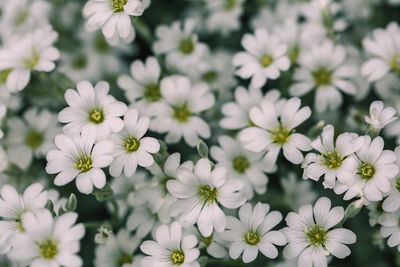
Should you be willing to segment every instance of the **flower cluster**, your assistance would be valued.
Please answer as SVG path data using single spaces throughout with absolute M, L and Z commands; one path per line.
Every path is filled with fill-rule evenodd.
M 190 267 L 269 266 L 273 267 L 396 266 L 400 261 L 400 93 L 400 0 L 258 0 L 199 0 L 195 1 L 105 0 L 68 1 L 28 0 L 0 1 L 0 266 L 15 267 Z

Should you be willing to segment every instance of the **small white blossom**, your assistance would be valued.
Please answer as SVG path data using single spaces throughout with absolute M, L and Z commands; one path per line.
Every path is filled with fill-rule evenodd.
M 276 245 L 282 246 L 287 243 L 285 235 L 278 231 L 271 231 L 282 219 L 282 214 L 277 211 L 270 211 L 269 205 L 258 202 L 254 207 L 249 203 L 244 204 L 239 210 L 239 219 L 231 216 L 227 217 L 227 229 L 223 234 L 223 238 L 231 242 L 229 246 L 229 254 L 234 259 L 238 259 L 243 252 L 242 259 L 244 263 L 248 263 L 254 261 L 257 257 L 259 251 L 268 258 L 273 259 L 278 256 L 278 251 Z
M 76 213 L 68 212 L 54 219 L 49 211 L 44 209 L 39 211 L 35 214 L 31 213 L 27 213 L 22 216 L 22 221 L 25 231 L 17 236 L 12 240 L 12 249 L 9 254 L 9 258 L 19 261 L 28 261 L 30 267 L 59 267 L 63 266 L 68 267 L 75 267 L 83 265 L 83 261 L 77 254 L 80 248 L 79 240 L 83 238 L 85 231 L 83 224 L 75 224 L 78 216 Z
M 365 116 L 365 122 L 369 124 L 371 128 L 379 131 L 380 130 L 390 123 L 396 120 L 397 120 L 396 111 L 394 108 L 390 107 L 384 108 L 384 103 L 381 101 L 375 101 L 371 103 L 369 110 L 369 116 Z
M 124 116 L 124 128 L 117 134 L 111 134 L 110 140 L 114 143 L 114 148 L 112 153 L 114 160 L 110 166 L 110 174 L 115 177 L 120 176 L 123 170 L 125 176 L 130 177 L 135 173 L 138 165 L 144 167 L 151 166 L 154 162 L 152 154 L 158 152 L 160 146 L 157 140 L 151 137 L 144 137 L 144 136 L 148 129 L 149 123 L 149 117 L 139 117 L 137 110 L 132 108 L 128 110 Z
M 150 113 L 154 118 L 154 130 L 163 133 L 167 133 L 165 140 L 168 143 L 178 143 L 183 138 L 188 145 L 193 147 L 197 144 L 199 137 L 207 139 L 211 134 L 209 125 L 203 119 L 199 117 L 200 113 L 209 109 L 214 105 L 215 101 L 214 95 L 210 91 L 208 86 L 204 83 L 191 84 L 190 80 L 186 76 L 175 75 L 164 78 L 161 82 L 161 93 L 166 102 L 154 104 Z
M 125 42 L 131 42 L 135 36 L 135 32 L 131 21 L 130 16 L 140 16 L 143 14 L 144 8 L 142 1 L 138 0 L 89 0 L 86 4 L 83 10 L 83 14 L 87 20 L 87 25 L 94 29 L 101 29 L 105 37 L 112 40 L 112 42 L 117 43 L 121 39 Z
M 313 153 L 306 154 L 305 160 L 302 165 L 304 169 L 303 177 L 318 181 L 321 176 L 324 176 L 324 180 L 323 184 L 325 188 L 334 188 L 338 178 L 341 181 L 345 181 L 349 179 L 353 176 L 352 169 L 355 160 L 350 156 L 360 149 L 364 143 L 363 139 L 354 134 L 346 133 L 340 134 L 334 141 L 334 127 L 330 125 L 325 126 L 321 135 L 315 140 L 311 144 L 312 147 L 319 152 L 319 154 Z
M 93 193 L 93 187 L 100 188 L 104 188 L 106 181 L 106 176 L 102 169 L 110 165 L 113 160 L 111 153 L 113 149 L 113 143 L 108 140 L 95 141 L 96 135 L 93 129 L 86 128 L 81 134 L 68 135 L 64 134 L 60 134 L 55 137 L 55 144 L 57 148 L 48 152 L 46 157 L 47 159 L 46 172 L 50 174 L 54 174 L 58 173 L 53 183 L 58 186 L 64 185 L 76 179 L 76 186 L 81 193 L 88 194 Z
M 274 166 L 276 162 L 281 148 L 286 159 L 294 164 L 300 164 L 304 158 L 301 152 L 311 150 L 311 142 L 308 137 L 299 133 L 295 133 L 294 129 L 310 117 L 311 111 L 309 107 L 301 107 L 301 100 L 298 98 L 292 98 L 279 105 L 279 106 L 265 99 L 261 104 L 261 107 L 253 107 L 250 111 L 250 118 L 255 126 L 247 128 L 241 131 L 239 136 L 240 140 L 244 143 L 244 147 L 249 150 L 255 152 L 261 152 L 265 153 L 265 162 L 270 166 Z
M 240 78 L 247 79 L 251 78 L 251 85 L 255 87 L 262 87 L 269 79 L 274 80 L 280 76 L 280 72 L 288 70 L 290 65 L 290 61 L 286 54 L 287 50 L 287 46 L 280 41 L 278 36 L 272 34 L 261 28 L 257 28 L 254 35 L 248 34 L 244 35 L 242 42 L 242 46 L 245 48 L 246 52 L 240 52 L 235 55 L 233 59 L 233 64 L 239 69 L 235 72 Z
M 350 255 L 350 250 L 345 244 L 352 244 L 356 242 L 356 236 L 352 231 L 342 228 L 331 229 L 340 223 L 344 217 L 344 211 L 343 207 L 337 207 L 331 208 L 331 202 L 327 197 L 322 197 L 315 203 L 314 207 L 310 204 L 300 207 L 298 213 L 290 212 L 285 219 L 288 226 L 283 229 L 288 241 L 288 245 L 284 248 L 284 255 L 291 259 L 298 258 L 298 266 L 310 266 L 327 267 L 327 255 L 331 254 L 336 257 L 342 259 Z
M 170 211 L 172 216 L 179 216 L 178 218 L 183 227 L 188 227 L 196 223 L 201 234 L 206 237 L 210 236 L 214 230 L 221 233 L 226 227 L 226 217 L 220 206 L 232 209 L 236 209 L 245 203 L 246 199 L 244 195 L 241 191 L 243 188 L 243 183 L 237 179 L 227 179 L 226 174 L 226 168 L 219 167 L 212 170 L 210 160 L 203 158 L 195 164 L 193 172 L 183 168 L 178 171 L 176 181 L 175 179 L 167 181 L 167 187 L 169 192 L 178 199 L 171 207 Z
M 99 82 L 93 87 L 91 83 L 87 81 L 81 81 L 77 83 L 77 90 L 69 89 L 65 92 L 65 99 L 69 106 L 60 111 L 58 118 L 60 122 L 67 123 L 63 128 L 64 132 L 69 133 L 79 133 L 85 128 L 95 128 L 95 136 L 97 140 L 105 139 L 112 133 L 118 132 L 125 126 L 120 116 L 125 114 L 127 107 L 123 102 L 116 101 L 114 97 L 108 94 L 110 88 L 108 83 L 103 81 Z
M 184 267 L 201 267 L 197 260 L 200 254 L 199 250 L 196 247 L 198 241 L 195 235 L 184 235 L 182 232 L 182 226 L 177 222 L 175 222 L 170 225 L 172 226 L 164 225 L 159 226 L 155 235 L 155 241 L 144 241 L 140 247 L 141 251 L 149 256 L 144 257 L 141 262 L 143 266 L 157 266 L 174 267 L 182 265 Z

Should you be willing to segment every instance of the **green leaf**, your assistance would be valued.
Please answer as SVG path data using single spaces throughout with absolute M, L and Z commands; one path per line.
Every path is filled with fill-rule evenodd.
M 209 149 L 207 145 L 203 140 L 199 139 L 197 146 L 197 151 L 200 156 L 200 157 L 205 158 L 207 158 L 209 153 Z
M 72 212 L 76 210 L 77 204 L 77 199 L 75 195 L 76 194 L 71 193 L 68 199 L 66 205 L 65 203 L 65 207 L 66 211 L 70 211 Z
M 113 197 L 113 192 L 109 184 L 107 183 L 103 188 L 99 189 L 95 189 L 92 194 L 95 196 L 98 201 L 104 201 L 111 200 Z

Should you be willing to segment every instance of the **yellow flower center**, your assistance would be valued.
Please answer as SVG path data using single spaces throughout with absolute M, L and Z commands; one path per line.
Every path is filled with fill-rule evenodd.
M 89 113 L 89 121 L 93 123 L 98 124 L 102 123 L 104 120 L 105 119 L 104 112 L 101 108 L 93 108 Z
M 259 243 L 261 238 L 258 232 L 253 230 L 250 230 L 250 231 L 246 233 L 244 237 L 244 241 L 248 244 L 253 246 Z
M 358 173 L 362 178 L 366 180 L 370 180 L 374 176 L 375 172 L 375 168 L 372 164 L 368 163 L 363 163 L 359 166 L 358 171 Z
M 90 155 L 83 154 L 77 159 L 74 165 L 75 168 L 81 172 L 86 172 L 92 169 L 93 168 L 93 164 L 92 159 Z
M 161 95 L 160 86 L 157 84 L 150 84 L 146 86 L 145 85 L 144 91 L 144 95 L 145 99 L 146 99 L 150 102 L 156 102 L 160 100 L 161 99 Z
M 274 143 L 282 145 L 286 143 L 288 140 L 291 134 L 291 131 L 281 125 L 278 128 L 271 132 L 272 135 L 271 136 Z
M 134 152 L 138 150 L 140 146 L 140 141 L 136 139 L 136 138 L 132 136 L 128 136 L 125 140 L 124 142 L 124 146 L 127 152 L 130 153 Z
M 35 50 L 34 49 L 32 56 L 30 58 L 26 58 L 24 61 L 24 64 L 27 69 L 33 70 L 38 63 L 40 59 L 40 54 Z
M 182 39 L 179 45 L 179 50 L 184 54 L 191 54 L 194 50 L 194 44 L 191 38 L 184 38 L 186 39 Z
M 11 69 L 7 69 L 7 70 L 0 71 L 0 85 L 2 85 L 6 83 L 9 73 L 10 75 Z
M 225 10 L 229 11 L 235 8 L 237 4 L 237 0 L 225 0 L 225 4 L 224 6 Z
M 25 137 L 25 144 L 33 150 L 39 148 L 42 144 L 44 140 L 43 134 L 33 129 L 32 129 L 28 131 Z
M 265 68 L 266 68 L 272 64 L 274 60 L 272 56 L 267 54 L 263 56 L 262 56 L 260 60 L 260 64 Z
M 243 156 L 239 156 L 233 159 L 233 166 L 234 170 L 235 170 L 239 173 L 243 173 L 249 168 L 250 164 L 247 158 Z
M 316 85 L 318 86 L 322 86 L 331 84 L 332 76 L 332 71 L 324 67 L 321 67 L 316 70 L 312 72 L 312 76 Z
M 327 232 L 324 228 L 319 226 L 320 225 L 315 225 L 311 227 L 306 234 L 307 236 L 307 238 L 310 244 L 314 246 L 324 245 L 327 238 Z
M 124 254 L 126 253 L 122 254 L 121 254 L 117 261 L 117 266 L 121 267 L 125 264 L 129 264 L 133 263 L 133 256 L 128 254 Z
M 42 258 L 49 260 L 54 259 L 55 257 L 58 253 L 58 245 L 56 241 L 49 239 L 39 243 L 38 242 L 39 249 L 39 253 Z
M 191 112 L 185 103 L 184 105 L 173 107 L 173 116 L 178 122 L 183 123 L 187 122 L 191 116 Z
M 200 185 L 198 188 L 198 195 L 201 200 L 204 204 L 207 203 L 212 203 L 216 202 L 218 193 L 217 188 L 212 188 L 211 186 L 207 185 Z
M 174 251 L 173 251 L 171 255 L 171 259 L 172 263 L 176 265 L 180 265 L 184 263 L 185 259 L 185 256 L 183 252 L 184 251 L 178 250 Z
M 127 0 L 111 0 L 111 4 L 113 8 L 114 12 L 120 12 L 124 10 L 124 8 L 125 4 L 129 1 Z
M 340 167 L 343 160 L 343 159 L 340 154 L 339 154 L 335 151 L 331 152 L 330 152 L 324 155 L 323 156 L 323 162 L 327 167 L 331 169 L 335 169 Z

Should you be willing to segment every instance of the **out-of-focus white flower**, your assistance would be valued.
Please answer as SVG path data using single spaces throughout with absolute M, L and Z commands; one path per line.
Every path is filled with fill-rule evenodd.
M 282 230 L 287 237 L 288 243 L 284 250 L 284 255 L 291 259 L 298 258 L 298 266 L 310 266 L 327 267 L 327 255 L 331 254 L 336 257 L 342 259 L 350 255 L 350 249 L 345 245 L 356 243 L 356 236 L 352 231 L 342 228 L 331 229 L 341 222 L 344 217 L 344 210 L 342 206 L 331 208 L 331 202 L 326 196 L 318 199 L 314 206 L 310 204 L 300 207 L 298 213 L 290 212 L 285 219 L 288 226 Z
M 311 47 L 309 51 L 304 51 L 300 56 L 299 60 L 300 68 L 296 70 L 294 77 L 295 83 L 289 89 L 291 95 L 296 96 L 303 96 L 313 89 L 315 89 L 315 97 L 314 106 L 318 112 L 323 112 L 329 110 L 335 110 L 343 103 L 342 96 L 338 91 L 341 91 L 347 94 L 354 95 L 357 91 L 356 87 L 350 79 L 354 77 L 357 73 L 355 67 L 346 63 L 346 53 L 345 48 L 339 45 L 335 45 L 330 41 L 324 41 L 322 44 Z
M 191 171 L 193 168 L 193 161 L 186 161 L 181 163 L 181 153 L 173 153 L 166 159 L 163 167 L 159 166 L 155 163 L 151 166 L 147 168 L 151 173 L 153 177 L 151 181 L 149 186 L 141 191 L 148 204 L 150 209 L 157 212 L 158 217 L 162 223 L 169 223 L 171 219 L 170 206 L 177 200 L 172 194 L 168 192 L 166 185 L 168 181 L 172 179 L 176 179 L 178 170 L 182 167 Z
M 383 199 L 383 196 L 390 192 L 390 180 L 393 179 L 398 172 L 399 168 L 396 163 L 396 156 L 394 152 L 389 150 L 384 150 L 384 141 L 382 137 L 377 137 L 372 140 L 369 136 L 363 136 L 364 143 L 360 150 L 356 151 L 354 156 L 351 157 L 354 159 L 351 167 L 353 175 L 344 177 L 343 181 L 341 176 L 337 177 L 342 184 L 344 184 L 342 191 L 347 191 L 344 196 L 344 200 L 348 200 L 358 195 L 364 196 L 369 201 L 379 201 Z
M 216 167 L 224 167 L 227 171 L 227 177 L 241 180 L 244 184 L 244 188 L 243 190 L 248 200 L 252 199 L 255 191 L 258 194 L 265 194 L 268 181 L 268 177 L 263 173 L 266 171 L 270 171 L 272 170 L 267 170 L 262 161 L 262 154 L 249 151 L 243 148 L 243 147 L 239 141 L 225 135 L 219 137 L 219 146 L 212 146 L 210 152 L 212 158 L 216 160 Z
M 123 102 L 119 102 L 112 96 L 108 94 L 109 90 L 109 84 L 103 81 L 99 82 L 93 87 L 91 83 L 87 81 L 81 81 L 77 83 L 77 90 L 69 89 L 65 92 L 65 99 L 69 106 L 60 111 L 58 117 L 59 121 L 63 123 L 67 123 L 63 128 L 64 132 L 69 133 L 80 133 L 86 128 L 92 128 L 95 133 L 95 139 L 100 140 L 109 137 L 110 133 L 119 132 L 124 126 L 123 120 L 119 117 L 125 114 L 127 107 Z
M 351 179 L 353 175 L 352 168 L 354 160 L 351 156 L 364 145 L 364 139 L 352 133 L 344 133 L 339 135 L 335 142 L 334 137 L 334 127 L 330 125 L 325 126 L 321 135 L 311 143 L 311 146 L 321 154 L 311 153 L 307 154 L 302 166 L 304 169 L 303 177 L 306 179 L 310 179 L 318 181 L 321 176 L 324 175 L 324 180 L 323 184 L 325 188 L 334 188 L 337 180 L 344 181 Z
M 183 73 L 187 73 L 192 68 L 194 68 L 207 53 L 208 49 L 206 45 L 198 41 L 198 37 L 195 32 L 196 24 L 195 20 L 187 19 L 182 23 L 178 21 L 174 22 L 171 26 L 162 25 L 157 27 L 156 34 L 157 39 L 152 46 L 156 54 L 166 54 L 166 62 L 169 67 L 177 70 Z
M 55 136 L 60 130 L 57 124 L 57 117 L 48 110 L 39 110 L 36 108 L 32 108 L 24 113 L 24 121 L 17 118 L 11 118 L 8 122 L 9 131 L 7 137 L 7 153 L 9 161 L 16 165 L 22 169 L 26 169 L 31 164 L 33 156 L 38 157 L 43 157 L 50 149 L 54 148 L 53 140 Z
M 179 216 L 178 218 L 183 227 L 188 227 L 197 223 L 200 233 L 206 237 L 210 237 L 213 231 L 220 232 L 224 231 L 226 224 L 226 217 L 220 206 L 232 209 L 236 209 L 245 203 L 246 199 L 244 195 L 241 191 L 243 188 L 243 183 L 237 179 L 227 179 L 226 174 L 226 168 L 219 167 L 212 170 L 210 160 L 203 158 L 198 161 L 194 167 L 194 172 L 183 168 L 178 171 L 177 175 L 177 179 L 172 179 L 167 182 L 167 188 L 170 193 L 178 199 L 171 207 L 170 211 L 172 216 Z
M 83 14 L 87 20 L 87 25 L 91 28 L 98 30 L 100 27 L 104 35 L 108 39 L 114 40 L 112 42 L 118 43 L 119 39 L 121 39 L 125 42 L 131 42 L 135 36 L 135 32 L 131 21 L 130 16 L 140 16 L 143 14 L 144 8 L 142 1 L 138 0 L 89 0 L 86 4 L 83 10 Z
M 400 208 L 400 180 L 399 173 L 398 173 L 396 178 L 391 180 L 390 190 L 386 199 L 383 201 L 382 206 L 383 210 L 387 212 L 394 212 Z M 396 155 L 396 163 L 399 167 L 400 165 L 400 147 L 396 147 L 396 148 L 394 152 Z
M 389 72 L 400 73 L 400 45 L 397 39 L 400 38 L 400 30 L 398 25 L 396 22 L 392 22 L 384 29 L 376 29 L 372 31 L 371 36 L 366 37 L 363 41 L 364 48 L 370 57 L 362 66 L 361 73 L 367 77 L 368 81 L 373 82 L 380 80 L 386 76 Z
M 31 71 L 51 72 L 55 67 L 55 61 L 59 58 L 60 54 L 58 50 L 53 45 L 59 35 L 49 26 L 37 29 L 36 30 L 14 40 L 1 50 L 0 51 L 0 71 L 6 82 L 7 88 L 12 92 L 22 91 L 29 83 L 31 76 Z
M 154 161 L 152 154 L 156 153 L 160 149 L 160 145 L 156 139 L 151 137 L 144 137 L 144 136 L 148 129 L 149 123 L 149 117 L 139 117 L 137 109 L 132 108 L 128 110 L 124 116 L 124 127 L 118 134 L 111 134 L 110 140 L 114 143 L 114 148 L 112 153 L 114 160 L 110 166 L 110 174 L 115 177 L 120 176 L 123 170 L 125 176 L 130 177 L 136 172 L 137 166 L 148 167 L 152 165 Z
M 95 254 L 96 255 L 95 262 L 95 266 L 100 267 L 142 267 L 141 262 L 142 256 L 138 255 L 134 255 L 140 244 L 140 239 L 134 236 L 132 236 L 125 229 L 121 229 L 115 236 L 113 236 L 103 245 L 97 246 Z
M 225 129 L 236 130 L 244 128 L 252 125 L 253 123 L 249 115 L 249 112 L 253 107 L 260 106 L 263 100 L 267 100 L 272 103 L 274 103 L 278 101 L 280 97 L 280 92 L 277 90 L 270 90 L 264 96 L 260 88 L 250 87 L 247 91 L 244 87 L 240 86 L 234 91 L 235 102 L 228 102 L 223 104 L 221 111 L 224 116 L 220 121 L 220 126 Z
M 400 217 L 400 210 L 390 213 L 384 212 L 380 218 L 379 219 L 379 224 L 381 225 L 380 232 L 381 237 L 386 238 L 388 238 L 387 243 L 389 247 L 396 247 L 397 245 L 397 250 L 400 251 L 400 229 L 399 225 Z
M 299 133 L 295 133 L 294 129 L 310 117 L 311 111 L 309 107 L 301 107 L 301 100 L 298 98 L 292 98 L 283 102 L 279 106 L 267 100 L 262 101 L 261 107 L 253 107 L 250 111 L 250 118 L 255 126 L 247 128 L 241 131 L 239 135 L 240 140 L 244 143 L 244 147 L 251 151 L 259 153 L 265 153 L 265 164 L 272 168 L 276 162 L 281 148 L 286 159 L 294 164 L 299 164 L 303 161 L 304 157 L 301 151 L 306 151 L 311 150 L 311 142 L 308 137 Z
M 113 160 L 111 153 L 113 149 L 113 143 L 108 140 L 103 140 L 96 142 L 96 135 L 94 129 L 86 128 L 79 134 L 65 135 L 67 134 L 58 134 L 55 138 L 55 144 L 58 148 L 48 152 L 46 157 L 47 159 L 46 172 L 50 174 L 54 174 L 58 173 L 54 181 L 54 185 L 61 186 L 67 184 L 76 178 L 76 184 L 77 188 L 81 193 L 88 194 L 92 193 L 93 187 L 100 188 L 104 188 L 106 181 L 106 177 L 102 168 L 109 166 Z
M 83 261 L 77 254 L 80 248 L 79 240 L 83 238 L 85 231 L 83 224 L 75 224 L 78 216 L 76 213 L 68 212 L 54 219 L 48 209 L 43 209 L 35 213 L 27 213 L 22 216 L 22 220 L 25 230 L 22 234 L 17 235 L 11 242 L 12 248 L 8 255 L 12 259 L 19 261 L 25 261 L 29 262 L 29 266 L 58 267 L 62 266 L 71 267 L 82 266 Z
M 369 110 L 369 116 L 365 116 L 365 122 L 369 124 L 371 128 L 379 131 L 380 130 L 390 123 L 394 121 L 399 117 L 395 116 L 397 112 L 394 108 L 390 107 L 384 108 L 384 103 L 381 101 L 375 101 L 371 103 Z
M 240 28 L 241 24 L 239 19 L 243 12 L 243 7 L 245 0 L 205 0 L 206 6 L 208 12 L 208 16 L 206 22 L 207 29 L 213 32 L 217 31 L 223 34 L 227 34 L 232 31 Z
M 51 7 L 50 3 L 46 1 L 40 0 L 17 0 L 15 1 L 7 1 L 7 3 L 2 10 L 2 15 L 0 19 L 0 32 L 3 42 L 9 42 L 13 43 L 12 39 L 18 36 L 21 36 L 49 24 L 49 15 Z
M 278 256 L 278 251 L 275 245 L 284 246 L 287 242 L 285 235 L 278 231 L 271 231 L 282 219 L 282 214 L 277 211 L 270 211 L 269 205 L 258 202 L 254 207 L 249 203 L 244 204 L 239 210 L 239 220 L 236 218 L 231 216 L 227 217 L 227 230 L 224 231 L 223 238 L 231 242 L 229 246 L 229 254 L 234 259 L 238 259 L 243 252 L 242 260 L 245 264 L 254 261 L 257 257 L 259 251 L 268 258 L 273 259 Z
M 280 72 L 288 70 L 291 62 L 287 56 L 287 46 L 280 41 L 279 37 L 266 31 L 265 29 L 260 28 L 255 30 L 254 35 L 250 34 L 245 34 L 241 42 L 246 51 L 237 53 L 233 59 L 233 64 L 239 69 L 235 72 L 240 78 L 247 79 L 251 78 L 251 85 L 255 87 L 262 87 L 269 79 L 274 80 L 280 76 Z
M 48 193 L 43 190 L 43 186 L 38 183 L 34 183 L 25 189 L 24 193 L 21 195 L 17 192 L 15 188 L 9 185 L 2 186 L 0 193 L 1 196 L 0 201 L 0 216 L 3 220 L 0 220 L 0 227 L 3 231 L 0 235 L 0 241 L 9 240 L 13 238 L 18 233 L 22 233 L 26 230 L 22 220 L 23 215 L 29 212 L 35 213 L 44 208 L 48 199 Z M 11 244 L 7 243 L 6 248 L 9 248 Z M 4 242 L 0 247 L 3 251 Z
M 148 110 L 151 105 L 160 101 L 162 101 L 162 97 L 160 89 L 161 68 L 156 58 L 154 57 L 148 57 L 144 62 L 137 60 L 132 63 L 130 67 L 130 76 L 126 75 L 122 75 L 118 77 L 118 86 L 122 88 L 125 92 L 127 98 L 138 110 L 141 115 L 148 115 Z
M 197 260 L 200 254 L 199 250 L 195 247 L 198 243 L 197 239 L 195 235 L 184 235 L 182 232 L 182 226 L 177 222 L 175 222 L 170 225 L 172 226 L 164 225 L 159 226 L 155 235 L 155 241 L 144 241 L 140 247 L 141 251 L 149 256 L 144 257 L 141 262 L 143 266 L 155 266 L 159 265 L 167 267 L 175 267 L 181 265 L 187 267 L 198 267 L 200 266 Z
M 214 95 L 210 91 L 208 86 L 204 83 L 191 84 L 190 80 L 186 76 L 175 75 L 164 78 L 161 82 L 161 93 L 165 101 L 161 103 L 154 104 L 149 112 L 150 116 L 154 116 L 154 120 L 153 124 L 156 131 L 162 133 L 167 133 L 165 140 L 168 143 L 177 143 L 183 138 L 187 144 L 193 147 L 197 144 L 199 137 L 207 139 L 211 134 L 209 125 L 204 120 L 199 117 L 200 113 L 209 109 L 214 105 L 215 101 Z
M 309 181 L 299 180 L 294 173 L 290 173 L 285 177 L 283 177 L 280 181 L 282 188 L 284 192 L 286 201 L 289 206 L 292 210 L 297 210 L 300 206 L 314 202 L 317 197 L 317 193 L 312 190 L 312 183 Z

